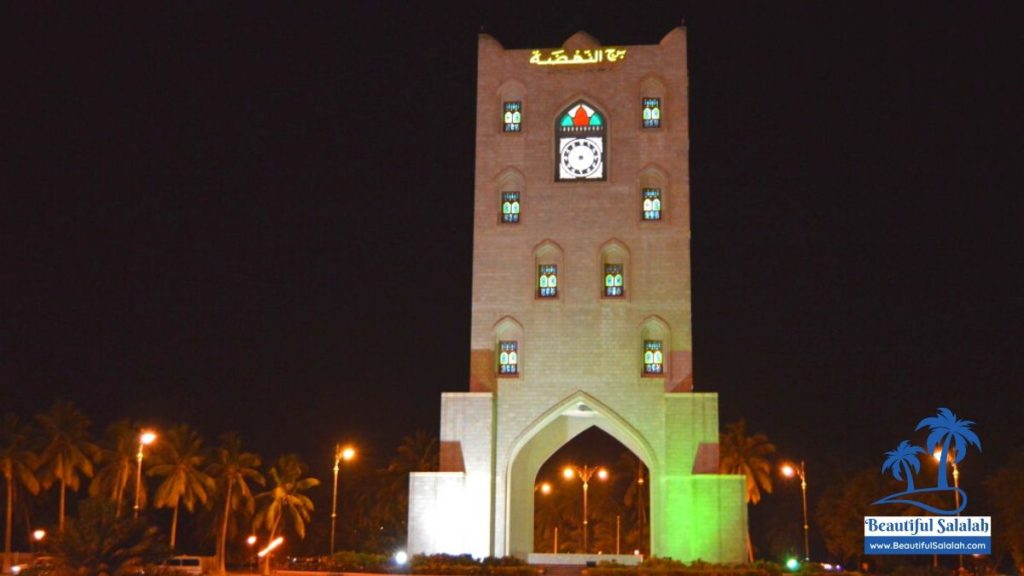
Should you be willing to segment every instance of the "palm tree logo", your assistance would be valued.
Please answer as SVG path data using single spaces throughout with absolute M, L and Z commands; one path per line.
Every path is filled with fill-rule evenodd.
M 896 449 L 886 452 L 887 457 L 882 466 L 883 475 L 887 470 L 891 470 L 892 475 L 897 481 L 902 481 L 905 475 L 907 483 L 907 493 L 915 491 L 913 474 L 919 472 L 921 465 L 917 455 L 926 453 L 924 449 L 918 446 L 912 446 L 908 441 L 902 440 Z
M 912 445 L 906 440 L 900 442 L 896 449 L 885 453 L 887 457 L 882 466 L 882 472 L 890 471 L 895 479 L 902 481 L 906 477 L 907 489 L 880 499 L 872 504 L 908 504 L 936 514 L 945 515 L 956 515 L 966 507 L 967 495 L 959 486 L 949 487 L 947 469 L 951 462 L 954 466 L 964 460 L 967 450 L 971 445 L 981 450 L 980 439 L 972 429 L 974 421 L 959 419 L 949 408 L 938 408 L 937 415 L 921 419 L 914 431 L 928 427 L 929 433 L 925 443 L 925 447 L 935 447 L 938 452 L 937 480 L 935 488 L 915 488 L 913 475 L 921 470 L 918 455 L 929 453 L 924 447 Z M 953 493 L 955 505 L 950 509 L 940 508 L 919 500 L 915 496 L 936 493 L 939 497 L 951 492 Z

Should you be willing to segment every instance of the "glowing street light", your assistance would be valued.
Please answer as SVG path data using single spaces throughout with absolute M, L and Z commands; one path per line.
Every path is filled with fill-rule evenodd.
M 563 477 L 570 480 L 575 476 L 579 478 L 582 482 L 583 496 L 583 554 L 588 553 L 588 488 L 591 477 L 596 474 L 599 480 L 603 480 L 607 479 L 608 473 L 606 469 L 602 467 L 591 467 L 587 465 L 580 467 L 573 465 L 568 465 L 563 470 Z
M 955 490 L 954 494 L 957 511 L 956 515 L 960 516 L 959 510 L 960 505 L 959 473 L 956 455 L 955 447 L 950 447 L 947 453 L 947 462 L 952 465 L 954 485 Z M 937 445 L 933 453 L 934 460 L 939 464 L 941 457 L 942 449 L 942 445 Z M 958 554 L 958 560 L 961 571 L 963 570 L 963 556 Z
M 332 502 L 331 525 L 330 552 L 333 557 L 335 550 L 335 540 L 336 528 L 337 506 L 338 484 L 340 465 L 342 461 L 352 461 L 356 455 L 356 451 L 353 447 L 336 444 L 333 472 L 333 497 Z
M 781 472 L 785 477 L 790 478 L 798 476 L 801 482 L 803 510 L 804 552 L 805 550 L 804 558 L 805 562 L 809 562 L 809 531 L 807 501 L 807 486 L 805 468 L 805 462 L 801 461 L 798 467 L 789 463 L 784 464 L 781 468 Z
M 140 434 L 139 439 L 139 448 L 137 454 L 137 467 L 136 484 L 134 508 L 134 516 L 137 520 L 140 510 L 141 482 L 142 468 L 144 453 L 144 447 L 154 442 L 157 437 L 155 433 L 144 429 Z

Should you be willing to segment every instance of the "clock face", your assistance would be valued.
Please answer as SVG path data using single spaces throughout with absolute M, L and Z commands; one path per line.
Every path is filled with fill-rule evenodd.
M 598 138 L 562 138 L 560 142 L 559 180 L 588 179 L 603 179 L 603 159 L 602 140 Z

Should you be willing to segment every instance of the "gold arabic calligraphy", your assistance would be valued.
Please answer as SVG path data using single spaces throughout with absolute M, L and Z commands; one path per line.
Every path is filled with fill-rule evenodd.
M 623 60 L 626 54 L 626 49 L 605 48 L 593 50 L 575 50 L 572 56 L 561 49 L 551 51 L 545 56 L 541 50 L 532 50 L 529 62 L 536 65 L 566 65 L 593 64 L 603 62 L 615 62 Z

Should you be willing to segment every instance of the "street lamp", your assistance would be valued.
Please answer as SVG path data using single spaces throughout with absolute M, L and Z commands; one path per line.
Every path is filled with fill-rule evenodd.
M 553 489 L 549 482 L 542 482 L 542 483 L 535 485 L 534 491 L 546 496 L 551 494 Z M 557 553 L 558 549 L 558 528 L 557 521 L 553 527 L 553 553 Z
M 333 557 L 335 550 L 335 540 L 336 528 L 338 484 L 340 465 L 342 461 L 350 461 L 355 458 L 356 452 L 352 446 L 343 446 L 336 443 L 333 472 L 333 497 L 332 502 L 331 525 L 330 552 Z
M 947 462 L 952 465 L 953 472 L 955 504 L 957 509 L 956 516 L 960 516 L 960 503 L 959 472 L 956 456 L 955 447 L 950 447 L 947 456 Z M 933 457 L 938 464 L 940 461 L 942 449 L 941 445 L 937 445 L 933 453 Z M 963 556 L 958 554 L 959 569 L 963 571 Z
M 801 482 L 803 510 L 804 551 L 804 558 L 805 562 L 809 562 L 809 531 L 807 501 L 807 487 L 805 465 L 804 461 L 801 461 L 798 467 L 788 463 L 783 465 L 781 469 L 783 475 L 789 478 L 798 476 Z
M 606 469 L 602 467 L 591 467 L 587 465 L 580 467 L 573 465 L 568 465 L 563 470 L 563 477 L 570 480 L 576 475 L 582 482 L 583 496 L 583 554 L 588 553 L 588 488 L 591 477 L 596 473 L 598 479 L 603 480 L 607 479 L 608 473 Z
M 134 510 L 134 516 L 137 520 L 140 510 L 141 481 L 142 473 L 142 467 L 144 455 L 144 447 L 152 443 L 156 440 L 156 434 L 151 431 L 144 430 L 140 433 L 139 440 L 139 448 L 137 454 L 137 468 Z

